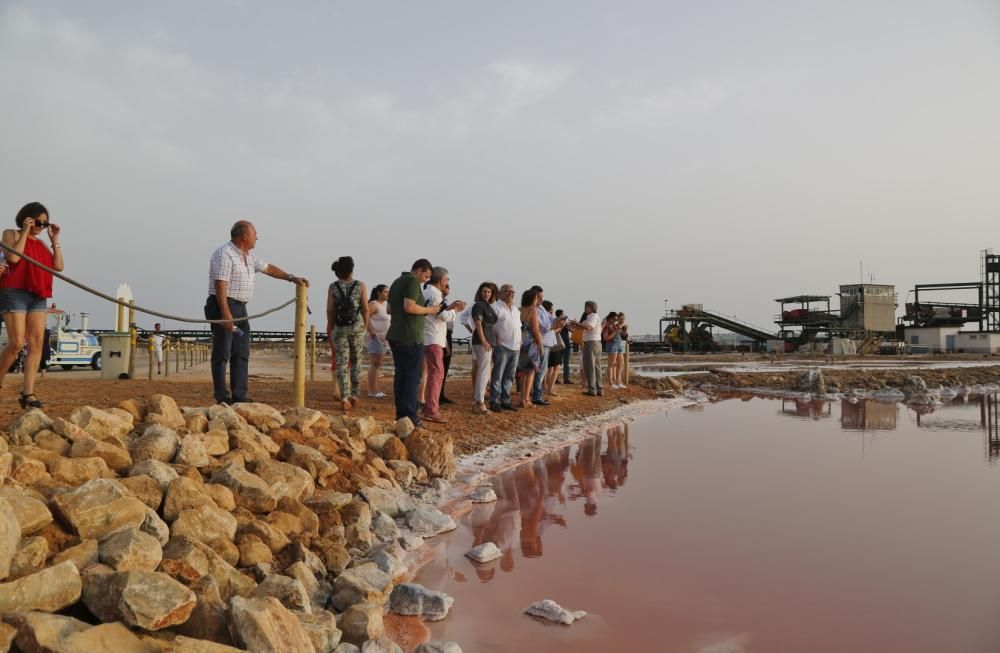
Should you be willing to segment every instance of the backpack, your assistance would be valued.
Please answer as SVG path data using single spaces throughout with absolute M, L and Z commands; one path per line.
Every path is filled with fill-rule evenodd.
M 348 289 L 345 296 L 341 284 L 337 283 L 333 284 L 335 302 L 334 315 L 334 324 L 340 327 L 353 326 L 357 323 L 361 308 L 360 303 L 355 303 L 353 295 L 360 282 L 355 280 Z

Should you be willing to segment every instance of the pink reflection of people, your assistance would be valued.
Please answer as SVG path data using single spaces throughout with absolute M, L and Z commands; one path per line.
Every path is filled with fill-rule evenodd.
M 584 513 L 588 516 L 594 516 L 597 512 L 597 499 L 600 492 L 601 470 L 600 454 L 602 437 L 599 435 L 581 442 L 578 447 L 576 456 L 570 468 L 571 473 L 576 480 L 579 488 L 580 494 L 584 499 Z
M 613 427 L 607 431 L 608 439 L 606 451 L 601 456 L 601 463 L 604 482 L 604 487 L 614 491 L 624 484 L 627 474 L 628 437 L 626 424 Z

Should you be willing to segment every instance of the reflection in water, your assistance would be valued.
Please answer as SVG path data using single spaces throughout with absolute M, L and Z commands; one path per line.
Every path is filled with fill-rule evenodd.
M 585 440 L 573 447 L 565 447 L 542 456 L 533 461 L 501 474 L 492 481 L 498 499 L 488 517 L 483 518 L 486 507 L 475 509 L 471 519 L 474 546 L 493 541 L 502 553 L 498 566 L 475 565 L 477 577 L 483 582 L 494 580 L 497 566 L 502 573 L 514 571 L 517 548 L 523 558 L 534 558 L 543 556 L 543 535 L 550 526 L 566 528 L 570 520 L 581 516 L 568 514 L 567 503 L 573 500 L 583 499 L 582 517 L 595 517 L 602 492 L 607 492 L 612 495 L 625 484 L 628 474 L 628 462 L 631 455 L 627 424 L 609 428 L 606 433 Z
M 898 404 L 891 402 L 887 402 L 872 400 L 849 400 L 844 398 L 841 402 L 841 426 L 842 430 L 871 432 L 876 431 L 895 431 L 897 426 Z
M 782 398 L 780 414 L 797 418 L 818 420 L 822 418 L 827 418 L 832 417 L 831 402 L 821 399 Z
M 996 394 L 980 396 L 980 406 L 981 422 L 983 427 L 985 444 L 985 451 L 987 459 L 991 464 L 996 462 L 1000 455 L 1000 427 L 997 422 L 1000 400 Z

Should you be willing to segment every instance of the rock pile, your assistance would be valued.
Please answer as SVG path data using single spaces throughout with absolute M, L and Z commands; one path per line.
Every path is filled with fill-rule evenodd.
M 264 404 L 179 408 L 170 396 L 154 395 L 144 402 L 129 400 L 110 410 L 82 406 L 67 419 L 51 418 L 35 408 L 15 420 L 0 446 L 0 650 L 77 652 L 99 650 L 217 653 L 236 650 L 296 653 L 391 649 L 382 624 L 396 580 L 407 571 L 402 558 L 426 538 L 455 527 L 449 516 L 416 504 L 406 490 L 455 474 L 453 444 L 449 434 L 416 429 L 407 421 L 380 423 L 370 417 L 346 418 L 308 409 L 279 410 Z M 451 606 L 434 593 L 417 596 L 409 585 L 395 594 L 397 603 L 437 618 Z M 407 524 L 416 532 L 401 534 Z

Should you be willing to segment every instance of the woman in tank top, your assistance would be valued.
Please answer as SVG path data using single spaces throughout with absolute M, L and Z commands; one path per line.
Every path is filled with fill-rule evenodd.
M 368 382 L 368 396 L 372 398 L 383 399 L 386 395 L 378 390 L 378 379 L 379 371 L 385 355 L 389 349 L 386 337 L 390 322 L 388 299 L 389 290 L 387 285 L 379 284 L 372 291 L 368 306 L 369 310 L 369 318 L 367 331 L 366 348 L 369 355 Z
M 342 256 L 330 266 L 338 279 L 329 286 L 327 301 L 327 328 L 333 346 L 337 376 L 339 382 L 342 407 L 345 413 L 357 405 L 360 388 L 360 353 L 364 345 L 364 337 L 367 330 L 369 316 L 368 305 L 363 298 L 368 294 L 364 283 L 354 279 L 353 274 L 355 263 L 351 256 Z
M 63 257 L 59 241 L 60 229 L 58 225 L 49 222 L 47 209 L 41 203 L 33 202 L 21 208 L 14 220 L 18 228 L 5 230 L 2 235 L 3 242 L 18 253 L 5 252 L 8 271 L 0 279 L 0 309 L 3 313 L 9 341 L 0 355 L 0 384 L 24 345 L 27 344 L 24 372 L 23 386 L 19 399 L 22 408 L 41 408 L 44 404 L 34 395 L 34 384 L 41 357 L 48 309 L 47 302 L 52 296 L 53 275 L 21 258 L 22 254 L 57 271 L 63 271 Z M 52 249 L 39 239 L 43 232 L 47 233 Z

